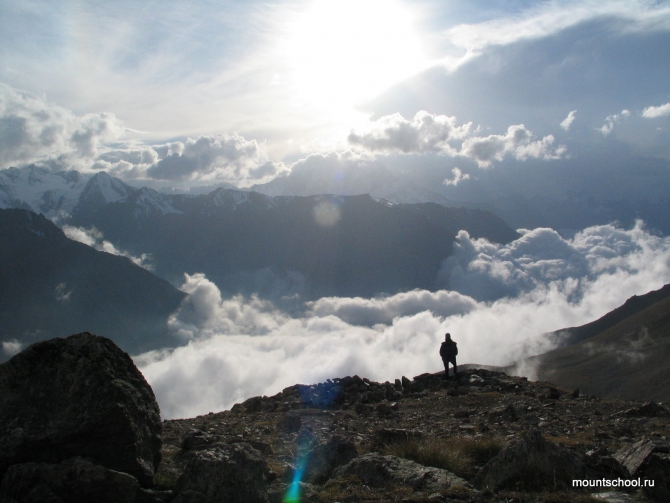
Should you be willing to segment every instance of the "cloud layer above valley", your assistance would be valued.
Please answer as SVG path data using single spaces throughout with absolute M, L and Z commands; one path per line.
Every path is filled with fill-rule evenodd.
M 446 261 L 442 273 L 450 271 L 453 279 L 444 290 L 404 292 L 381 298 L 323 298 L 305 305 L 301 315 L 287 313 L 270 302 L 254 296 L 223 298 L 218 288 L 202 274 L 187 275 L 182 289 L 190 295 L 169 321 L 171 330 L 190 342 L 185 347 L 139 355 L 135 359 L 154 390 L 165 417 L 184 417 L 225 409 L 251 396 L 276 393 L 295 383 L 318 383 L 328 378 L 356 374 L 380 381 L 441 370 L 437 349 L 445 331 L 450 331 L 459 343 L 461 363 L 505 365 L 521 357 L 550 350 L 553 343 L 539 334 L 589 322 L 622 304 L 630 295 L 641 294 L 670 282 L 670 239 L 653 236 L 640 225 L 627 231 L 613 226 L 589 227 L 568 241 L 549 229 L 525 230 L 521 238 L 507 245 L 495 245 L 460 233 L 455 257 Z

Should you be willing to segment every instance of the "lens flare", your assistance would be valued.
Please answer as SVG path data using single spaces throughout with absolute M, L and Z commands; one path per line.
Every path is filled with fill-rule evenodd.
M 304 453 L 300 458 L 298 464 L 294 473 L 293 478 L 286 495 L 284 499 L 284 503 L 295 503 L 299 502 L 300 498 L 300 483 L 304 474 L 306 465 L 308 460 L 308 453 Z
M 313 213 L 316 223 L 325 227 L 330 227 L 336 224 L 341 218 L 341 211 L 337 202 L 329 199 L 322 199 L 314 208 Z
M 288 489 L 283 503 L 295 503 L 299 502 L 300 496 L 300 484 L 304 475 L 309 460 L 311 449 L 313 445 L 313 438 L 309 435 L 298 435 L 298 457 L 292 479 L 292 481 Z

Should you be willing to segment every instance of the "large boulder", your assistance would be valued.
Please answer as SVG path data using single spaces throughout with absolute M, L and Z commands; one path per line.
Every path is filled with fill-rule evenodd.
M 644 487 L 646 492 L 658 501 L 670 501 L 670 444 L 659 439 L 647 439 L 623 447 L 614 455 L 614 459 L 621 463 L 634 479 L 640 478 L 649 481 L 654 481 L 654 487 Z
M 334 435 L 329 441 L 323 444 L 319 444 L 310 451 L 306 458 L 308 461 L 303 476 L 303 481 L 310 483 L 311 482 L 319 484 L 324 483 L 329 477 L 334 469 L 349 462 L 358 455 L 356 448 L 352 439 L 338 435 Z
M 353 459 L 348 463 L 335 469 L 332 474 L 331 479 L 355 475 L 363 484 L 373 487 L 386 487 L 392 485 L 408 486 L 417 491 L 432 492 L 447 489 L 452 486 L 459 486 L 468 487 L 468 483 L 447 470 L 424 466 L 413 461 L 394 456 L 369 453 Z
M 573 479 L 585 479 L 587 474 L 587 466 L 579 455 L 568 449 L 551 443 L 543 438 L 539 430 L 533 428 L 514 444 L 504 449 L 488 462 L 480 471 L 473 482 L 477 487 L 495 489 L 504 487 L 526 489 L 553 489 L 570 488 Z
M 82 502 L 87 501 L 99 503 L 136 503 L 140 489 L 137 479 L 127 474 L 116 471 L 91 463 L 80 458 L 73 458 L 58 464 L 32 462 L 12 465 L 6 472 L 0 488 L 0 500 L 21 503 L 45 502 L 56 503 Z
M 213 502 L 224 501 L 228 503 L 268 503 L 266 475 L 267 467 L 265 459 L 260 452 L 247 443 L 236 443 L 234 444 L 214 444 L 193 453 L 180 478 L 177 483 L 176 490 L 180 501 L 194 501 Z
M 134 476 L 143 487 L 153 486 L 153 475 L 161 459 L 161 426 L 160 413 L 152 390 L 129 356 L 108 339 L 88 333 L 81 333 L 64 339 L 58 338 L 34 344 L 0 366 L 0 478 L 11 465 L 29 462 L 56 463 L 79 456 L 110 469 Z

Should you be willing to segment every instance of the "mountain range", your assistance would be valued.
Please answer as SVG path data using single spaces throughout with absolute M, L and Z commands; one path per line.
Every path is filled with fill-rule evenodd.
M 277 296 L 299 294 L 307 299 L 333 295 L 350 296 L 394 293 L 415 288 L 434 289 L 441 262 L 451 254 L 453 241 L 458 231 L 467 230 L 471 236 L 505 244 L 517 238 L 517 234 L 498 217 L 486 211 L 447 207 L 434 203 L 396 203 L 366 195 L 267 196 L 256 192 L 219 188 L 207 194 L 165 194 L 146 187 L 137 189 L 103 172 L 85 177 L 74 171 L 54 174 L 42 168 L 31 166 L 22 169 L 12 168 L 0 172 L 0 207 L 29 209 L 68 224 L 102 232 L 106 239 L 134 255 L 151 254 L 156 274 L 175 284 L 182 283 L 184 273 L 204 273 L 224 292 Z
M 103 206 L 86 216 L 73 212 L 72 224 L 81 227 L 95 227 L 109 240 L 133 254 L 150 253 L 157 274 L 173 282 L 181 281 L 184 273 L 202 272 L 226 292 L 299 294 L 310 299 L 326 296 L 368 296 L 420 288 L 434 290 L 441 262 L 451 254 L 454 239 L 459 230 L 467 230 L 474 238 L 484 237 L 497 243 L 508 243 L 519 236 L 501 220 L 488 212 L 446 207 L 432 203 L 404 205 L 374 199 L 368 195 L 352 196 L 271 197 L 256 193 L 222 189 L 200 196 L 166 195 L 144 187 L 123 199 Z
M 379 163 L 371 163 L 363 168 L 355 163 L 335 162 L 297 164 L 290 173 L 263 184 L 253 185 L 249 190 L 271 196 L 312 196 L 320 194 L 336 194 L 346 196 L 368 194 L 375 199 L 382 199 L 399 204 L 408 204 L 433 202 L 444 206 L 483 210 L 493 213 L 515 229 L 524 228 L 551 227 L 567 235 L 589 226 L 606 224 L 616 221 L 625 226 L 632 225 L 636 219 L 643 219 L 649 228 L 664 234 L 670 233 L 670 206 L 667 199 L 640 198 L 631 200 L 617 196 L 610 198 L 577 191 L 539 195 L 519 193 L 504 195 L 495 190 L 495 183 L 490 181 L 478 191 L 466 187 L 457 198 L 453 189 L 437 178 L 437 169 L 417 181 L 408 177 L 406 167 L 391 169 Z M 56 172 L 33 165 L 25 167 L 0 170 L 0 208 L 22 208 L 45 214 L 49 218 L 71 215 L 89 183 L 91 190 L 100 185 L 98 202 L 106 203 L 118 201 L 138 189 L 104 172 L 82 173 L 75 170 Z M 190 188 L 188 192 L 174 188 L 162 188 L 159 192 L 168 194 L 205 195 L 219 188 L 234 189 L 229 184 L 214 185 Z M 91 211 L 83 205 L 80 210 Z

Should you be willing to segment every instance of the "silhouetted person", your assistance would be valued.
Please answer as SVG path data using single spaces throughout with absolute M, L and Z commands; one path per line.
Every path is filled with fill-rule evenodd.
M 444 379 L 447 379 L 449 375 L 449 363 L 453 364 L 454 372 L 454 377 L 457 373 L 457 368 L 456 357 L 458 353 L 457 343 L 451 339 L 451 336 L 448 332 L 445 336 L 445 341 L 441 344 L 440 351 L 440 355 L 443 361 L 445 369 Z

